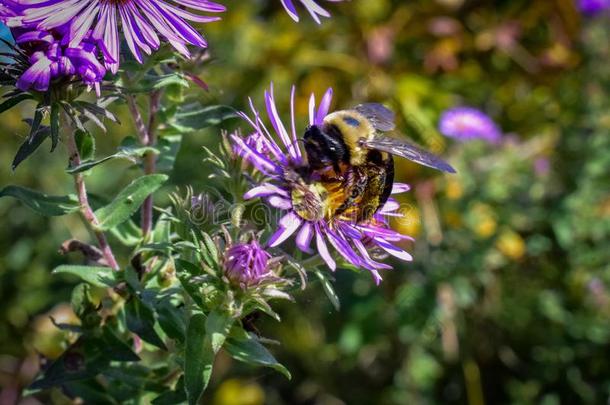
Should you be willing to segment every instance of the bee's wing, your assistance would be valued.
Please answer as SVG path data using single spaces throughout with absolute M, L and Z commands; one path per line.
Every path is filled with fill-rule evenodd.
M 354 109 L 368 119 L 376 130 L 385 132 L 392 131 L 395 127 L 395 122 L 394 124 L 395 117 L 393 112 L 381 104 L 375 103 L 365 103 L 354 107 Z
M 370 149 L 375 149 L 408 159 L 415 162 L 444 172 L 452 173 L 456 172 L 454 168 L 446 162 L 437 156 L 409 142 L 393 138 L 378 135 L 369 140 L 362 140 L 363 146 Z

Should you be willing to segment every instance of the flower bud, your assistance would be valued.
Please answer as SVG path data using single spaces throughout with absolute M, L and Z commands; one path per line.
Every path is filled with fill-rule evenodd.
M 240 243 L 232 245 L 226 250 L 224 260 L 224 268 L 227 278 L 233 283 L 243 288 L 257 284 L 270 274 L 268 267 L 268 263 L 271 255 L 263 249 L 257 241 L 253 241 L 248 243 Z

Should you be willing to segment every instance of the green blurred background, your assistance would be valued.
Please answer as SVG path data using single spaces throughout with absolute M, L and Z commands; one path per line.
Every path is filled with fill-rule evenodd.
M 260 320 L 256 325 L 263 335 L 281 342 L 272 351 L 294 373 L 292 382 L 270 371 L 246 367 L 220 355 L 205 403 L 224 404 L 494 404 L 498 403 L 541 404 L 609 403 L 610 393 L 610 123 L 610 19 L 606 16 L 583 18 L 570 0 L 444 0 L 428 1 L 354 0 L 342 3 L 327 3 L 333 17 L 318 27 L 301 9 L 301 23 L 295 24 L 276 1 L 231 1 L 222 22 L 202 27 L 211 45 L 211 61 L 200 75 L 211 87 L 207 93 L 193 86 L 192 97 L 245 109 L 248 95 L 262 108 L 262 93 L 272 80 L 282 113 L 287 114 L 290 85 L 298 85 L 297 113 L 305 126 L 308 94 L 334 87 L 334 110 L 365 101 L 383 102 L 398 112 L 400 128 L 415 140 L 447 158 L 459 171 L 451 177 L 403 161 L 397 165 L 398 179 L 414 185 L 403 201 L 411 206 L 405 219 L 393 225 L 418 239 L 409 248 L 416 260 L 384 273 L 384 282 L 377 288 L 368 275 L 338 270 L 335 284 L 341 299 L 341 311 L 335 311 L 316 281 L 296 297 L 296 302 L 277 306 L 284 321 Z M 61 243 L 68 238 L 89 239 L 77 215 L 42 219 L 14 200 L 0 201 L 0 403 L 13 397 L 36 371 L 39 353 L 53 358 L 62 351 L 62 334 L 51 325 L 49 314 L 59 321 L 70 319 L 69 299 L 74 280 L 51 275 L 49 270 L 68 260 L 57 252 Z M 68 152 L 61 147 L 51 155 L 45 146 L 13 173 L 9 164 L 27 129 L 21 121 L 32 109 L 24 103 L 0 119 L 2 139 L 0 174 L 2 185 L 19 184 L 57 195 L 71 192 L 72 180 L 65 173 Z M 504 130 L 504 141 L 497 146 L 480 142 L 460 143 L 445 139 L 435 130 L 442 110 L 463 103 L 488 112 Z M 192 185 L 196 191 L 204 188 L 207 172 L 201 146 L 218 144 L 219 127 L 185 137 L 169 184 L 155 200 L 161 206 L 176 186 Z M 114 161 L 99 167 L 87 180 L 91 193 L 110 196 L 137 174 L 126 162 Z M 116 108 L 124 125 L 110 125 L 108 133 L 97 136 L 98 155 L 110 154 L 133 129 L 124 107 Z

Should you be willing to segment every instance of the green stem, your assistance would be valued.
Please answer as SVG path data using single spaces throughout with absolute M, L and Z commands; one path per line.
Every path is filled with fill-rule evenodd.
M 303 261 L 301 264 L 306 271 L 309 268 L 324 264 L 324 262 L 320 255 L 315 255 Z

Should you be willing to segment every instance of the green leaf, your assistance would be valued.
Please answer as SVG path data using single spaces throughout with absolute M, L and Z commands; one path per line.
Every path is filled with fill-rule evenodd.
M 165 345 L 154 328 L 155 321 L 154 314 L 149 308 L 144 305 L 138 297 L 134 296 L 125 306 L 126 322 L 128 329 L 139 336 L 145 341 L 164 350 L 168 350 Z
M 214 266 L 217 264 L 219 255 L 216 245 L 211 237 L 206 233 L 202 231 L 202 241 L 205 248 L 202 252 L 204 259 L 209 266 Z
M 194 103 L 179 108 L 173 119 L 169 124 L 178 131 L 186 133 L 193 132 L 215 125 L 217 125 L 228 119 L 237 117 L 236 111 L 232 107 L 220 105 L 212 106 L 203 106 L 198 103 Z
M 12 169 L 15 170 L 17 166 L 32 154 L 44 141 L 48 137 L 50 133 L 50 129 L 47 127 L 42 127 L 32 134 L 28 136 L 26 140 L 21 144 L 13 160 L 12 165 Z
M 134 353 L 129 345 L 121 340 L 109 327 L 104 327 L 101 338 L 103 346 L 107 351 L 108 358 L 113 361 L 128 362 L 140 361 L 140 358 Z
M 321 282 L 324 292 L 336 310 L 339 311 L 340 309 L 340 303 L 339 298 L 326 274 L 316 267 L 313 271 L 318 278 Z
M 181 342 L 185 341 L 186 329 L 187 327 L 184 315 L 184 308 L 173 305 L 170 299 L 164 299 L 157 304 L 156 308 L 158 315 L 159 324 L 163 330 L 170 338 L 175 339 Z
M 157 397 L 152 401 L 152 405 L 175 405 L 184 403 L 187 399 L 184 387 L 184 378 L 185 377 L 181 376 L 178 381 L 174 390 L 165 392 Z
M 95 314 L 96 310 L 96 307 L 92 300 L 90 293 L 91 287 L 87 284 L 81 283 L 74 288 L 71 295 L 71 305 L 74 312 L 81 320 L 87 319 L 87 322 L 82 324 L 83 329 L 85 329 L 95 325 L 99 321 L 99 317 L 95 318 L 87 315 Z
M 190 276 L 195 277 L 193 276 L 198 276 L 202 274 L 202 270 L 200 266 L 185 260 L 181 259 L 176 259 L 175 261 L 177 266 L 179 270 L 185 271 Z
M 141 158 L 147 153 L 161 154 L 163 152 L 154 147 L 140 145 L 136 139 L 132 137 L 125 137 L 122 142 L 118 152 L 113 154 L 96 160 L 90 159 L 84 161 L 78 166 L 68 168 L 66 171 L 71 174 L 82 172 L 89 170 L 96 166 L 113 159 L 127 159 L 134 163 L 137 162 L 136 158 Z M 171 150 L 171 153 L 174 153 L 174 159 L 180 144 L 167 146 L 168 141 L 160 141 L 159 143 L 160 147 L 168 150 L 172 148 L 176 148 L 176 151 Z M 159 163 L 167 165 L 169 161 L 165 163 L 159 162 Z M 162 160 L 158 157 L 158 161 Z
M 181 135 L 173 135 L 169 136 L 165 136 L 160 138 L 158 142 L 157 148 L 159 149 L 159 153 L 156 165 L 157 171 L 162 172 L 171 172 L 173 169 L 177 154 L 180 148 L 182 137 Z
M 118 158 L 122 158 L 134 161 L 133 157 L 122 152 L 117 152 L 117 153 L 95 160 L 89 160 L 82 162 L 79 166 L 70 167 L 65 171 L 70 174 L 74 174 L 84 172 L 90 170 L 90 169 L 112 159 Z
M 29 136 L 28 138 L 30 138 L 37 132 L 38 132 L 41 127 L 41 125 L 43 117 L 43 109 L 41 104 L 38 104 L 38 105 L 35 111 L 33 120 L 30 123 L 31 126 Z
M 85 131 L 77 130 L 75 133 L 75 139 L 80 156 L 83 161 L 89 160 L 94 158 L 95 153 L 95 140 L 93 136 L 89 132 Z
M 4 101 L 0 104 L 0 113 L 4 112 L 20 103 L 21 102 L 26 100 L 33 99 L 33 96 L 32 96 L 28 94 L 20 94 L 18 95 L 10 98 Z
M 190 280 L 194 276 L 201 275 L 202 271 L 201 267 L 182 259 L 176 259 L 175 264 L 178 271 L 177 276 L 181 284 L 184 289 L 198 306 L 203 307 L 204 305 L 198 285 Z
M 104 346 L 100 344 L 100 340 L 83 335 L 73 344 L 40 375 L 36 379 L 28 388 L 32 390 L 49 388 L 61 385 L 71 381 L 81 381 L 93 377 L 105 368 L 109 366 L 110 361 L 105 350 Z
M 95 213 L 99 221 L 98 229 L 103 230 L 108 230 L 128 220 L 139 208 L 147 196 L 155 191 L 167 180 L 168 176 L 161 174 L 154 174 L 137 178 L 119 193 L 111 203 L 97 210 Z
M 141 228 L 136 225 L 132 220 L 127 220 L 121 224 L 111 229 L 110 231 L 123 245 L 128 246 L 134 246 L 141 242 L 142 236 L 142 232 Z
M 29 189 L 12 185 L 10 185 L 0 190 L 0 198 L 8 196 L 13 197 L 17 199 L 38 213 L 45 216 L 59 216 L 78 211 L 79 207 L 78 201 L 75 195 L 59 196 L 52 196 Z
M 189 321 L 187 332 L 184 367 L 185 387 L 189 404 L 194 405 L 198 403 L 200 398 L 207 386 L 211 376 L 213 364 L 216 355 L 224 343 L 234 320 L 218 311 L 213 311 L 206 317 L 201 314 L 194 314 Z
M 273 369 L 283 374 L 287 379 L 291 380 L 291 375 L 287 368 L 278 362 L 265 346 L 264 347 L 255 336 L 244 331 L 239 338 L 231 337 L 226 341 L 225 348 L 230 355 L 236 360 L 253 365 L 268 367 Z
M 136 91 L 140 91 L 147 92 L 153 90 L 158 90 L 171 85 L 176 85 L 187 88 L 189 87 L 189 82 L 185 79 L 183 75 L 179 73 L 171 73 L 164 75 L 145 75 L 142 81 L 140 81 L 139 86 Z
M 106 404 L 113 405 L 118 403 L 106 392 L 106 388 L 99 382 L 94 379 L 90 379 L 86 380 L 67 381 L 62 384 L 65 389 L 85 403 Z
M 158 149 L 151 146 L 145 146 L 141 145 L 139 141 L 135 137 L 129 136 L 124 138 L 119 147 L 119 152 L 121 152 L 128 156 L 139 157 L 143 157 L 146 153 L 150 153 L 159 154 L 160 152 Z
M 82 280 L 94 286 L 101 287 L 112 287 L 116 284 L 115 273 L 110 267 L 76 265 L 60 265 L 51 272 L 54 274 L 71 274 L 77 276 Z

